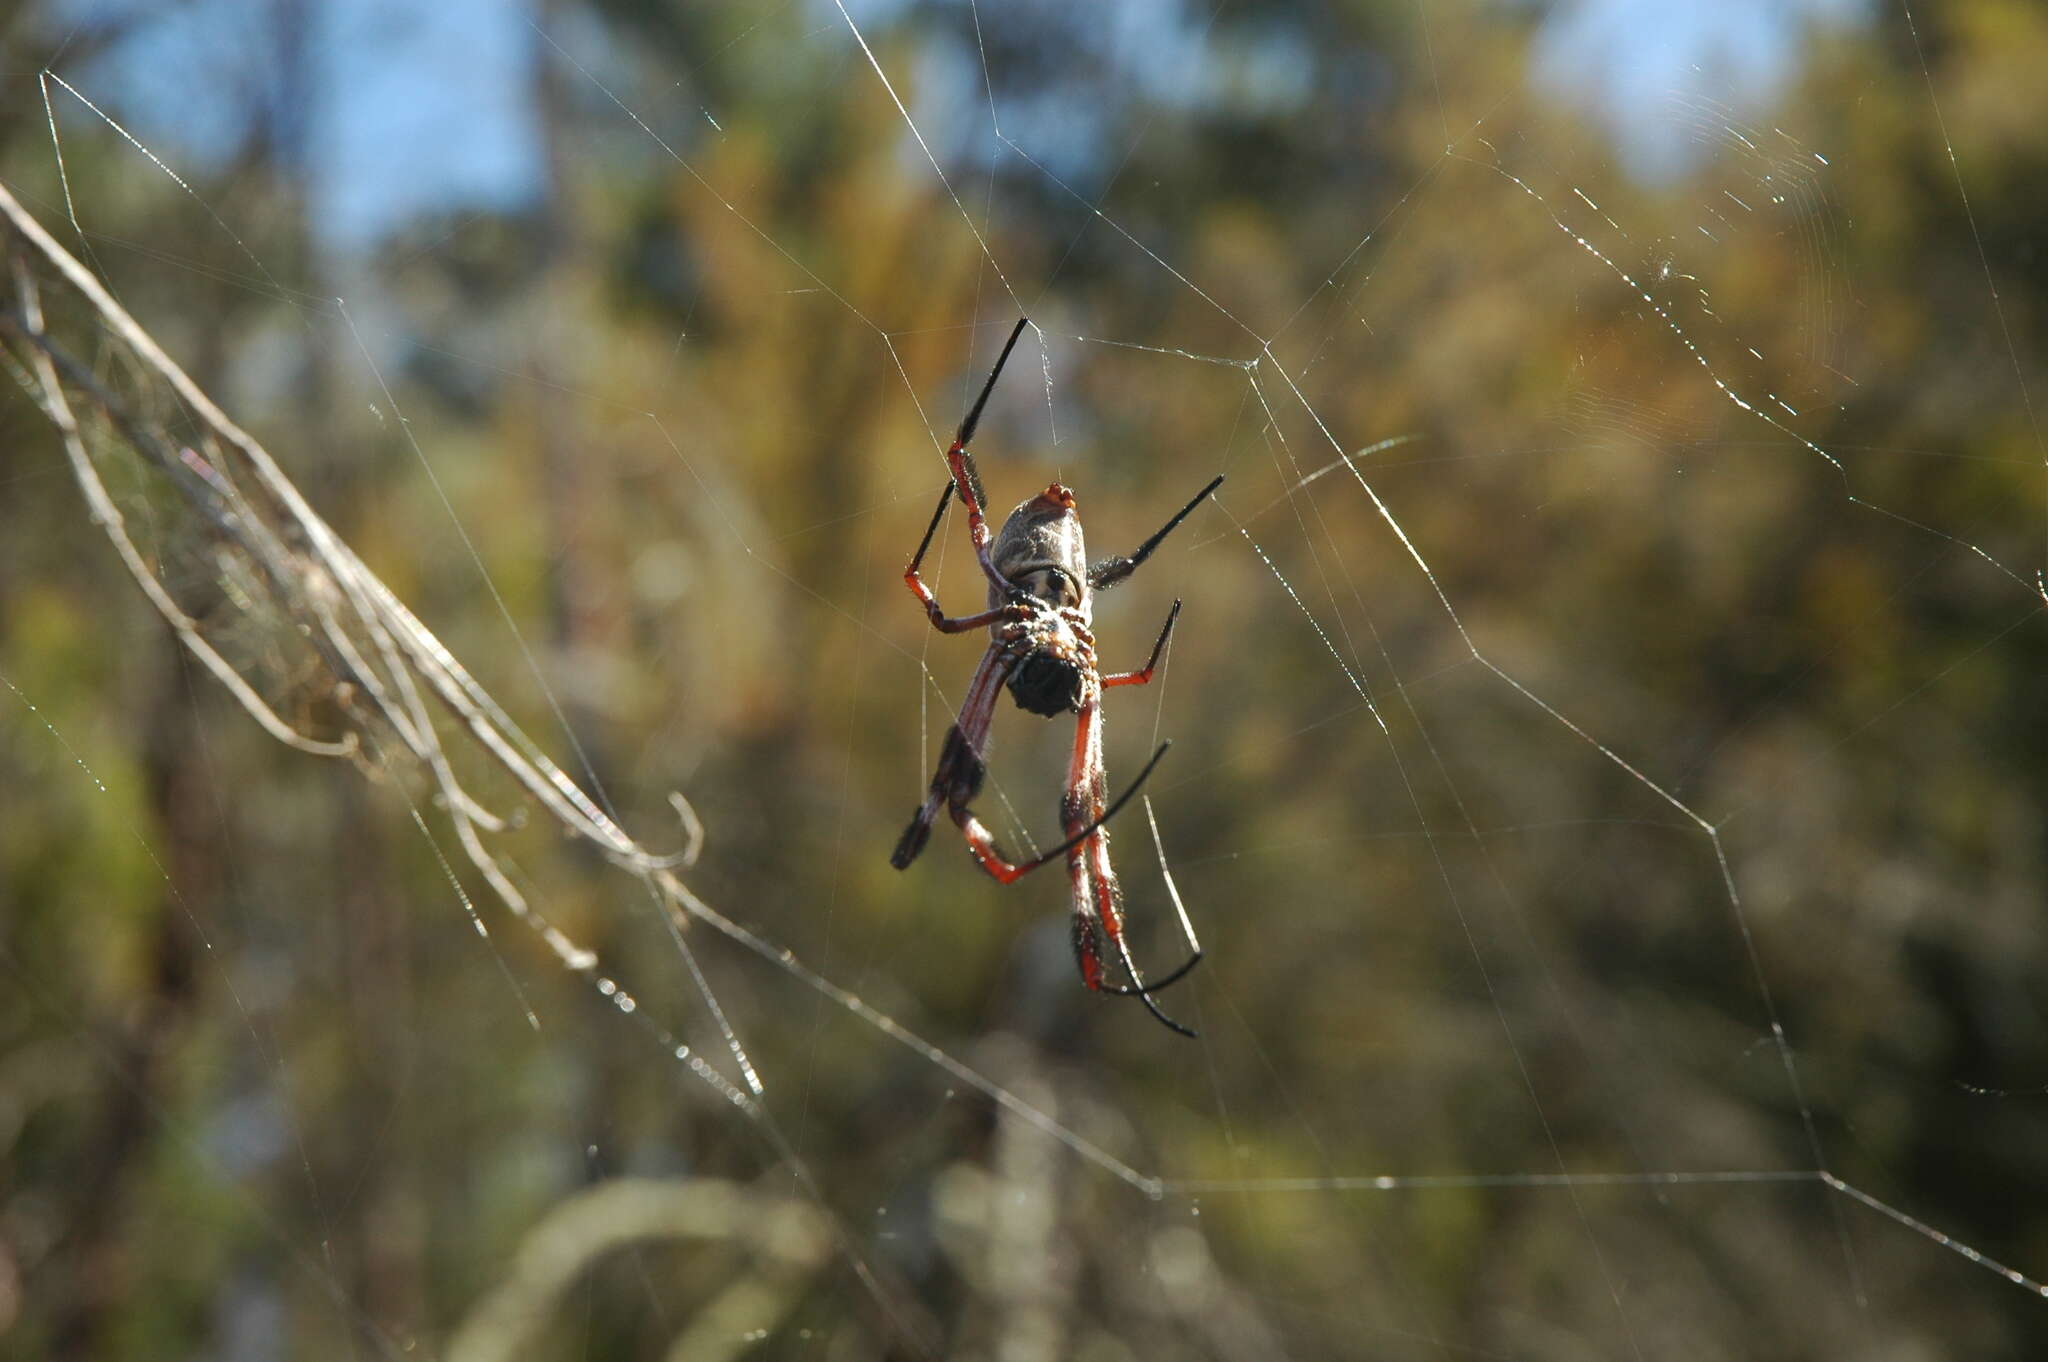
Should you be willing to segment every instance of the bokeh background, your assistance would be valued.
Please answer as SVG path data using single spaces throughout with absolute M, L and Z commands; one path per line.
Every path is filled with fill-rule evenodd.
M 31 0 L 0 16 L 0 180 L 90 267 L 524 725 L 652 843 L 673 841 L 666 792 L 685 792 L 709 827 L 695 892 L 930 1045 L 915 1049 L 780 961 L 691 928 L 687 960 L 644 889 L 539 818 L 496 842 L 534 896 L 635 998 L 632 1017 L 491 903 L 411 772 L 320 761 L 273 744 L 180 649 L 91 523 L 48 422 L 10 387 L 0 415 L 0 1353 L 40 1358 L 532 1357 L 2011 1357 L 2038 1356 L 2048 1303 L 1937 1238 L 2048 1277 L 2042 566 L 2048 557 L 2041 377 L 2048 14 L 2021 0 L 1767 3 L 767 4 Z M 1034 320 L 977 443 L 995 501 L 1072 483 L 1097 552 L 1130 546 L 1216 471 L 1229 483 L 1097 617 L 1109 663 L 1136 665 L 1172 599 L 1187 602 L 1164 681 L 1107 707 L 1112 785 L 1173 737 L 1149 792 L 1165 856 L 1210 958 L 1162 1001 L 1204 1033 L 1191 1043 L 1074 979 L 1058 872 L 999 889 L 943 833 L 909 874 L 885 863 L 979 649 L 932 635 L 897 580 L 937 492 L 949 428 L 1020 311 Z M 166 486 L 105 457 L 159 572 L 284 711 L 313 728 L 342 722 L 328 676 L 278 661 L 266 608 L 172 512 Z M 1007 845 L 1048 844 L 1067 730 L 1003 707 L 986 811 Z M 1162 967 L 1182 949 L 1142 808 L 1115 832 L 1140 957 Z M 665 1031 L 737 1082 L 707 985 L 766 1087 L 749 1118 L 653 1040 Z M 961 611 L 979 591 L 957 522 L 944 539 L 940 596 Z M 812 1237 L 778 1258 L 747 1236 L 781 1214 Z

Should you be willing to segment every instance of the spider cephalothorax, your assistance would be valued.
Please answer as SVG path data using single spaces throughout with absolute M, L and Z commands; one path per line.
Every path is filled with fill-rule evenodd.
M 1161 1013 L 1149 995 L 1183 977 L 1202 958 L 1198 946 L 1178 969 L 1148 984 L 1140 976 L 1122 931 L 1121 893 L 1108 857 L 1106 825 L 1142 783 L 1167 748 L 1163 743 L 1127 791 L 1108 807 L 1099 712 L 1104 688 L 1149 683 L 1180 610 L 1177 600 L 1142 670 L 1105 676 L 1097 670 L 1092 624 L 1092 594 L 1123 582 L 1224 479 L 1217 477 L 1134 553 L 1088 564 L 1073 492 L 1057 483 L 1015 508 L 991 542 L 980 482 L 967 444 L 1006 360 L 1026 323 L 1020 320 L 947 453 L 950 477 L 904 579 L 936 628 L 949 634 L 987 626 L 992 638 L 945 741 L 926 799 L 894 849 L 892 864 L 903 870 L 923 850 L 940 807 L 947 809 L 980 866 L 1004 884 L 1065 855 L 1072 884 L 1075 948 L 1084 982 L 1090 989 L 1138 997 L 1160 1022 L 1184 1034 L 1195 1034 Z M 1076 739 L 1060 813 L 1067 841 L 1030 861 L 1011 863 L 969 807 L 984 781 L 987 742 L 996 699 L 1006 685 L 1020 708 L 1048 717 L 1076 713 Z M 978 562 L 988 582 L 988 610 L 974 616 L 948 618 L 918 572 L 949 501 L 957 495 L 965 506 Z M 1111 952 L 1131 982 L 1115 985 L 1104 980 Z

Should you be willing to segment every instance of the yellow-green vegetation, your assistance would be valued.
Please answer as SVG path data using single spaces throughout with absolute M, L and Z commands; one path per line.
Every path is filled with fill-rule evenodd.
M 517 25 L 516 118 L 465 98 L 460 51 L 421 67 L 402 32 L 325 33 L 294 3 L 227 25 L 190 6 L 186 37 L 43 0 L 0 22 L 0 180 L 279 464 L 322 518 L 623 828 L 671 846 L 678 789 L 707 831 L 689 888 L 768 944 L 669 914 L 648 888 L 542 813 L 437 710 L 461 780 L 511 827 L 490 842 L 521 893 L 597 962 L 583 972 L 512 916 L 461 852 L 438 787 L 416 763 L 322 759 L 274 743 L 171 635 L 90 518 L 53 424 L 18 383 L 0 392 L 0 1356 L 161 1357 L 2024 1357 L 2038 1354 L 2043 1294 L 1937 1241 L 1934 1230 L 2033 1279 L 2048 1277 L 2047 25 L 2018 0 L 1853 11 L 1824 5 L 1776 39 L 1785 78 L 1749 103 L 1711 73 L 1632 116 L 1676 134 L 1663 174 L 1631 176 L 1613 129 L 1541 74 L 1537 52 L 1566 8 L 1358 1 L 1326 7 L 848 6 L 921 142 L 837 6 L 548 2 Z M 1199 1040 L 1168 1035 L 1130 1001 L 1091 997 L 1069 955 L 1061 871 L 999 888 L 943 828 L 908 872 L 888 867 L 980 640 L 936 635 L 900 584 L 945 472 L 939 459 L 995 348 L 1021 311 L 1027 332 L 975 441 L 999 510 L 1058 479 L 1075 489 L 1095 554 L 1128 549 L 1215 472 L 1229 476 L 1140 574 L 1096 603 L 1106 670 L 1140 666 L 1160 618 L 1184 601 L 1163 675 L 1105 703 L 1110 785 L 1120 790 L 1160 738 L 1175 747 L 1112 831 L 1132 934 L 1148 969 L 1181 957 L 1149 817 L 1209 958 L 1161 1001 Z M 328 739 L 348 729 L 352 699 L 248 566 L 222 551 L 171 477 L 87 412 L 88 442 L 150 569 L 285 722 Z M 372 239 L 337 239 L 320 136 L 349 100 L 442 108 L 438 132 L 396 123 L 384 175 L 418 198 L 400 143 L 510 120 L 533 138 L 531 193 L 511 203 L 449 199 Z M 1053 845 L 1071 730 L 1002 704 L 980 810 L 1007 848 Z M 86 373 L 166 437 L 200 441 L 191 414 L 75 301 L 56 321 Z M 955 613 L 980 607 L 957 506 L 926 576 Z M 63 89 L 38 84 L 47 65 L 113 115 L 190 184 L 190 194 Z M 149 81 L 177 70 L 231 113 L 172 113 Z M 21 287 L 0 282 L 0 338 L 26 376 Z M 1686 6 L 1616 9 L 1660 34 Z

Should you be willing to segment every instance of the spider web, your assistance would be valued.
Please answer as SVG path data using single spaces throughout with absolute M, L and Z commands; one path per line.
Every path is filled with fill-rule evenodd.
M 359 449 L 320 446 L 253 354 L 225 363 L 276 454 L 365 560 L 548 749 L 606 827 L 653 828 L 671 786 L 706 809 L 706 854 L 665 900 L 557 845 L 544 816 L 502 844 L 543 946 L 517 937 L 452 849 L 446 793 L 394 768 L 335 802 L 372 872 L 235 809 L 317 778 L 222 714 L 189 663 L 170 713 L 236 747 L 199 757 L 200 828 L 165 833 L 121 779 L 116 705 L 72 703 L 24 630 L 0 657 L 19 714 L 12 759 L 67 808 L 116 803 L 80 836 L 194 941 L 239 1077 L 196 1099 L 155 1091 L 31 944 L 5 947 L 30 1011 L 147 1099 L 147 1122 L 236 1222 L 215 1241 L 285 1251 L 271 1271 L 226 1252 L 215 1325 L 390 1354 L 487 1355 L 486 1287 L 522 1281 L 543 1212 L 581 1185 L 735 1179 L 817 1239 L 740 1262 L 666 1247 L 694 1207 L 635 1231 L 618 1205 L 570 1240 L 582 1303 L 547 1335 L 557 1348 L 934 1354 L 1316 1356 L 1817 1354 L 1899 1337 L 1924 1350 L 2019 1355 L 2038 1318 L 2043 1245 L 2029 1206 L 2043 1043 L 2023 964 L 2039 954 L 2038 803 L 2007 769 L 2039 590 L 2043 459 L 2014 309 L 1914 15 L 1859 19 L 1783 109 L 1702 79 L 1656 110 L 1684 188 L 1658 195 L 1605 164 L 1611 142 L 1501 74 L 1549 31 L 1522 18 L 1415 10 L 1372 35 L 1400 93 L 1352 115 L 1396 124 L 1356 193 L 1244 208 L 1184 144 L 1233 100 L 1312 124 L 1329 109 L 1288 75 L 1304 29 L 1174 12 L 1145 21 L 834 4 L 691 33 L 697 64 L 682 73 L 560 15 L 530 27 L 563 163 L 594 164 L 567 223 L 646 219 L 652 303 L 536 291 L 550 306 L 466 314 L 460 220 L 328 301 L 334 266 L 281 264 L 253 194 L 210 187 L 60 55 L 38 85 L 53 195 L 20 195 L 176 358 L 203 345 L 164 300 L 246 291 L 288 316 L 251 341 L 321 353 Z M 1204 1034 L 1190 1045 L 1078 990 L 1050 877 L 998 893 L 943 841 L 903 877 L 884 866 L 977 650 L 930 634 L 894 580 L 928 513 L 950 427 L 1016 315 L 1033 320 L 976 445 L 999 508 L 1056 476 L 1078 489 L 1096 553 L 1128 547 L 1216 472 L 1224 491 L 1097 613 L 1105 666 L 1136 665 L 1170 599 L 1187 602 L 1163 679 L 1106 705 L 1113 787 L 1165 736 L 1175 752 L 1114 831 L 1142 960 L 1169 962 L 1184 911 L 1212 956 L 1170 999 Z M 145 558 L 173 592 L 226 598 L 198 627 L 293 722 L 324 703 L 190 521 L 109 475 Z M 1968 265 L 1901 288 L 1872 217 L 1908 152 L 1847 142 L 1845 99 L 1896 98 Z M 1065 732 L 1004 712 L 985 809 L 1008 846 L 1045 845 Z M 219 252 L 170 254 L 99 230 L 118 193 L 163 182 Z M 1977 357 L 1967 392 L 1888 393 L 1903 332 L 1934 327 Z M 465 1284 L 429 1298 L 387 1280 L 445 1234 L 467 1243 Z M 438 1140 L 473 1154 L 503 1221 L 438 1199 Z M 784 154 L 846 169 L 797 210 L 764 181 Z M 950 608 L 976 597 L 965 547 L 946 531 L 933 581 Z M 606 308 L 631 317 L 593 356 L 572 360 L 577 322 Z M 1906 40 L 1910 85 L 1872 75 L 1873 28 Z M 450 975 L 386 994 L 397 948 Z M 317 1064 L 330 1007 L 351 1057 L 338 1077 Z M 136 611 L 110 645 L 147 648 L 163 625 Z M 493 451 L 538 426 L 539 473 Z M 1099 128 L 1074 129 L 1083 91 L 1109 100 Z M 109 346 L 96 371 L 148 395 Z M 496 339 L 527 326 L 554 365 Z M 1918 443 L 1869 444 L 1877 412 Z M 110 873 L 70 866 L 81 899 Z M 442 1126 L 433 1083 L 463 1091 Z M 340 943 L 354 982 L 319 964 Z

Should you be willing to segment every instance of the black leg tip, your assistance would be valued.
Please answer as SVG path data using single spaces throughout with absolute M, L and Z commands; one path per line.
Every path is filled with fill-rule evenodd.
M 891 865 L 900 871 L 906 869 L 922 851 L 929 840 L 932 825 L 922 817 L 922 808 L 909 824 L 892 853 L 890 860 Z

